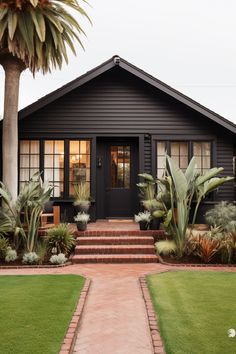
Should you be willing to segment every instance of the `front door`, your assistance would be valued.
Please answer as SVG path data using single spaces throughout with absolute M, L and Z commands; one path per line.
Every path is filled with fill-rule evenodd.
M 136 188 L 138 169 L 138 145 L 136 141 L 131 139 L 121 140 L 115 140 L 103 142 L 103 173 L 104 180 L 103 187 L 103 195 L 104 201 L 103 205 L 104 211 L 104 217 L 109 218 L 113 218 L 132 217 L 136 211 L 137 207 L 137 188 Z

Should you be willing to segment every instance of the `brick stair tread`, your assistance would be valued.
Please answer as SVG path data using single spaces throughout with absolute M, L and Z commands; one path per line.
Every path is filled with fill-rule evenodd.
M 78 245 L 80 246 L 76 246 L 75 253 L 78 254 L 153 254 L 155 253 L 155 249 L 153 245 Z
M 110 244 L 108 245 L 115 244 L 142 244 L 144 245 L 149 244 L 153 244 L 154 240 L 152 236 L 104 236 L 106 237 L 100 236 L 86 236 L 82 237 L 78 237 L 76 242 L 80 245 L 86 245 L 90 244 L 94 245 L 99 244 Z
M 110 236 L 122 236 L 120 235 L 127 236 L 158 236 L 162 237 L 166 234 L 164 230 L 144 230 L 146 231 L 138 230 L 95 230 L 77 231 L 77 230 L 73 232 L 75 236 L 83 237 L 94 236 L 105 236 L 103 237 Z
M 89 254 L 91 255 L 74 255 L 70 260 L 74 263 L 136 263 L 134 262 L 141 263 L 157 263 L 158 259 L 156 255 L 144 254 L 119 254 L 113 255 L 107 254 L 93 255 Z

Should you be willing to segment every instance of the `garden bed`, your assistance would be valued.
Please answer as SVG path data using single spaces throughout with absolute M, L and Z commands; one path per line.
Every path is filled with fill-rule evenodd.
M 68 266 L 73 264 L 71 263 L 73 262 L 69 261 L 63 264 L 52 264 L 48 262 L 47 262 L 40 264 L 34 264 L 30 265 L 28 264 L 24 264 L 20 261 L 17 261 L 9 263 L 4 262 L 0 263 L 0 269 L 11 269 L 30 268 L 55 268 Z

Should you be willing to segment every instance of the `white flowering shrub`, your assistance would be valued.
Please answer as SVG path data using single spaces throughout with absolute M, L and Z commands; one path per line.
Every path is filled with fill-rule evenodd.
M 10 247 L 8 247 L 6 253 L 5 260 L 7 263 L 15 261 L 17 258 L 17 252 Z
M 57 255 L 52 255 L 50 259 L 50 263 L 55 264 L 64 264 L 67 260 L 67 259 L 63 253 L 61 253 Z
M 30 253 L 25 253 L 23 256 L 23 258 L 22 263 L 27 264 L 33 264 L 38 263 L 39 259 L 39 256 L 34 252 L 28 252 Z

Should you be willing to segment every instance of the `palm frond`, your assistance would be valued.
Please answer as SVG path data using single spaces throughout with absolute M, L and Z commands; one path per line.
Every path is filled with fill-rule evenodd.
M 0 54 L 6 51 L 21 60 L 34 74 L 40 70 L 44 73 L 50 72 L 52 68 L 62 67 L 63 61 L 68 62 L 68 56 L 67 52 L 68 48 L 76 55 L 76 42 L 84 49 L 81 37 L 85 33 L 75 17 L 69 11 L 69 7 L 83 17 L 85 17 L 91 22 L 87 14 L 77 0 L 10 0 L 7 2 L 0 3 Z

